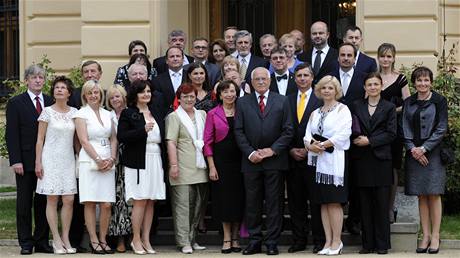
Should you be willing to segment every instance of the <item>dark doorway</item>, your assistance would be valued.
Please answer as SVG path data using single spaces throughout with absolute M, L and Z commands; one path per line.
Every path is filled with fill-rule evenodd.
M 9 79 L 19 79 L 19 34 L 18 11 L 18 0 L 0 0 L 0 97 L 5 96 L 8 92 L 3 83 L 4 80 Z

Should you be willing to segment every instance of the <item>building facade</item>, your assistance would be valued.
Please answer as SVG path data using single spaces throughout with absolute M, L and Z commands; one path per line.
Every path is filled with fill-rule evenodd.
M 72 67 L 80 65 L 83 60 L 93 59 L 99 61 L 104 69 L 102 82 L 105 87 L 113 83 L 116 68 L 128 62 L 128 45 L 131 40 L 138 39 L 143 40 L 147 45 L 150 59 L 163 55 L 167 47 L 167 33 L 174 29 L 182 29 L 188 34 L 187 50 L 191 45 L 191 39 L 202 36 L 212 39 L 221 37 L 224 26 L 237 25 L 254 32 L 255 36 L 265 33 L 272 33 L 279 36 L 295 28 L 305 31 L 309 43 L 308 33 L 311 23 L 320 18 L 331 23 L 332 45 L 337 44 L 344 23 L 354 23 L 363 29 L 364 35 L 363 51 L 375 58 L 377 47 L 384 42 L 394 43 L 397 49 L 397 68 L 402 64 L 409 66 L 421 62 L 436 71 L 437 55 L 441 54 L 444 45 L 449 49 L 453 43 L 460 40 L 460 0 L 362 0 L 350 1 L 328 0 L 205 0 L 19 0 L 19 61 L 20 75 L 28 64 L 39 61 L 45 53 L 52 62 L 52 67 L 59 73 L 67 73 Z M 348 3 L 354 8 L 343 10 L 338 4 Z M 460 63 L 460 52 L 455 55 L 457 67 Z M 258 42 L 257 37 L 252 48 L 257 48 Z

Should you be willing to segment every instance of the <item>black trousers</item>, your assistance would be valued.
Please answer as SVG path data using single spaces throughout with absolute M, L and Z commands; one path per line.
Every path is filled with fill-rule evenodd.
M 390 239 L 390 227 L 388 210 L 389 204 L 389 200 L 390 186 L 380 186 L 376 187 L 359 187 L 359 194 L 361 205 L 362 236 L 363 249 L 386 250 L 391 248 Z
M 316 185 L 316 168 L 311 166 L 307 166 L 306 172 L 306 176 L 308 192 L 308 196 L 310 207 L 310 214 L 311 218 L 310 221 L 310 225 L 312 233 L 313 241 L 313 245 L 323 247 L 325 240 L 325 235 L 321 217 L 321 204 L 317 204 L 312 202 L 312 196 L 317 193 L 312 190 L 315 183 Z
M 262 218 L 264 199 L 265 201 L 266 223 L 266 229 L 265 244 L 269 245 L 278 243 L 282 227 L 282 219 L 281 208 L 282 202 L 280 192 L 283 182 L 283 177 L 282 172 L 275 170 L 265 170 L 267 171 L 253 172 L 244 172 L 244 179 L 246 194 L 246 219 L 249 235 L 250 244 L 260 244 L 263 238 L 262 233 Z
M 69 234 L 69 240 L 70 242 L 73 247 L 77 247 L 81 245 L 81 242 L 83 238 L 85 228 L 84 213 L 84 205 L 80 204 L 79 195 L 78 193 L 74 195 L 73 212 L 72 220 L 71 222 Z M 77 180 L 77 188 L 79 183 L 78 178 Z
M 306 245 L 308 237 L 308 221 L 307 217 L 308 213 L 308 197 L 307 174 L 306 168 L 293 168 L 286 172 L 286 179 L 288 198 L 288 205 L 292 229 L 293 237 L 293 242 L 300 245 Z
M 35 246 L 48 246 L 49 236 L 49 228 L 46 216 L 46 207 L 47 199 L 46 195 L 42 195 L 35 193 L 37 181 L 37 178 L 34 171 L 25 171 L 23 175 L 16 174 L 17 197 L 16 204 L 16 216 L 18 240 L 20 247 L 29 249 Z M 35 227 L 32 235 L 32 207 L 34 210 L 34 217 Z

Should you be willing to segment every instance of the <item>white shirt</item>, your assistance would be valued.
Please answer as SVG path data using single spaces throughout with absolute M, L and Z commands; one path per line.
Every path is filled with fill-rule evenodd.
M 286 96 L 287 89 L 288 85 L 289 74 L 289 70 L 286 71 L 286 72 L 282 74 L 276 74 L 278 73 L 274 72 L 275 79 L 278 87 L 278 91 L 280 95 Z M 286 79 L 281 79 L 279 82 L 278 79 L 275 77 L 282 76 L 283 76 L 285 73 L 287 77 Z
M 266 108 L 268 96 L 269 94 L 269 90 L 268 90 L 263 94 L 264 98 L 263 101 Z M 257 102 L 258 104 L 260 100 L 259 97 L 262 94 L 259 94 L 256 90 L 255 93 Z
M 351 81 L 354 71 L 354 68 L 351 68 L 348 72 L 344 72 L 340 67 L 339 69 L 340 78 L 343 94 L 343 96 L 345 96 L 349 87 L 349 85 Z M 345 78 L 345 74 L 348 74 L 348 78 Z M 348 80 L 346 84 L 345 81 L 347 80 Z
M 327 43 L 326 46 L 322 49 L 320 50 L 322 51 L 321 56 L 321 67 L 323 63 L 328 52 L 330 47 L 329 47 Z M 314 48 L 313 47 L 312 53 L 312 57 L 311 64 L 314 64 L 315 58 L 316 60 L 316 54 L 317 56 L 316 52 L 320 49 Z
M 306 94 L 305 97 L 304 110 L 305 110 L 308 104 L 308 102 L 312 92 L 312 88 L 311 87 L 304 93 Z M 296 107 L 300 103 L 301 97 L 301 93 L 303 92 L 299 91 L 298 90 L 297 103 Z
M 34 103 L 35 108 L 37 108 L 36 104 L 36 100 L 34 99 L 38 96 L 39 97 L 39 101 L 41 105 L 41 110 L 45 109 L 44 108 L 44 98 L 42 92 L 39 93 L 39 95 L 35 95 L 34 93 L 29 90 L 27 90 L 27 92 L 32 101 L 33 105 Z
M 170 69 L 167 70 L 169 70 L 169 74 L 173 85 L 174 91 L 175 93 L 181 84 L 182 80 L 183 69 L 181 69 L 177 72 L 175 72 Z
M 356 67 L 360 53 L 360 52 L 358 49 L 355 59 L 354 67 Z
M 186 64 L 190 64 L 189 63 L 188 59 L 185 54 L 183 56 L 183 66 L 188 65 Z
M 245 59 L 245 63 L 247 68 L 250 61 L 251 55 L 251 53 L 250 53 L 244 57 L 242 57 L 242 56 L 238 54 L 237 56 L 238 62 L 239 60 L 240 66 L 241 66 L 243 62 L 241 61 L 244 59 Z

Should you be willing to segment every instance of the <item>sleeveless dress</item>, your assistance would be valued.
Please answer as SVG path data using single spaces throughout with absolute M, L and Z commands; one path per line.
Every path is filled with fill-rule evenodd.
M 234 123 L 234 117 L 227 117 L 227 121 L 229 126 L 229 131 L 226 137 L 221 141 L 213 144 L 213 156 L 219 179 L 218 181 L 211 181 L 211 195 L 213 199 L 212 205 L 213 209 L 213 219 L 216 219 L 222 222 L 242 222 L 245 203 L 245 199 L 243 175 L 241 172 L 241 152 L 236 143 L 235 137 L 233 133 Z
M 75 169 L 75 158 L 73 145 L 75 130 L 75 125 L 72 117 L 77 110 L 71 106 L 69 111 L 65 113 L 56 112 L 52 107 L 45 107 L 38 119 L 38 121 L 48 122 L 42 155 L 42 163 L 44 174 L 43 178 L 37 180 L 36 193 L 46 195 L 71 195 L 77 193 L 77 189 Z
M 81 148 L 79 156 L 79 189 L 80 203 L 89 202 L 115 202 L 115 167 L 108 171 L 101 172 L 94 169 L 95 163 L 93 159 L 89 156 L 83 148 Z M 110 139 L 112 127 L 112 121 L 110 112 L 102 108 L 99 108 L 99 112 L 102 123 L 101 125 L 94 111 L 87 104 L 75 113 L 74 118 L 80 118 L 85 120 L 87 129 L 88 140 L 98 154 L 103 160 L 111 157 Z
M 133 200 L 141 200 L 145 199 L 154 200 L 164 200 L 166 197 L 166 193 L 164 179 L 164 174 L 161 157 L 161 150 L 160 145 L 161 141 L 160 130 L 156 122 L 153 129 L 148 132 L 145 157 L 145 169 L 139 169 L 139 184 L 137 184 L 137 169 L 125 167 L 125 179 L 126 201 Z

